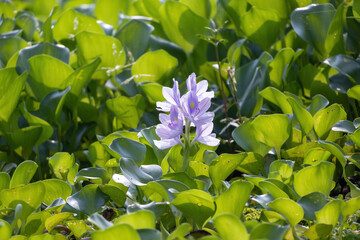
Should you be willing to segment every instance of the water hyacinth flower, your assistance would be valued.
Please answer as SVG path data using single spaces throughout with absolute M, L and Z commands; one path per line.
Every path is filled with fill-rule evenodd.
M 214 112 L 207 112 L 211 105 L 211 99 L 215 96 L 213 91 L 207 91 L 208 86 L 208 82 L 205 80 L 196 83 L 196 75 L 193 73 L 186 79 L 187 91 L 181 98 L 178 83 L 174 78 L 174 83 L 173 88 L 163 87 L 162 93 L 166 101 L 161 102 L 157 102 L 157 110 L 164 112 L 170 112 L 169 115 L 160 112 L 159 118 L 161 123 L 156 126 L 156 133 L 160 138 L 160 140 L 155 140 L 154 143 L 160 149 L 166 149 L 178 144 L 182 145 L 184 148 L 183 170 L 187 167 L 189 160 L 190 146 L 197 141 L 209 146 L 217 146 L 220 142 L 212 132 L 213 128 L 213 124 Z M 196 137 L 190 142 L 190 133 L 191 127 L 196 127 Z M 185 133 L 183 130 L 185 127 Z

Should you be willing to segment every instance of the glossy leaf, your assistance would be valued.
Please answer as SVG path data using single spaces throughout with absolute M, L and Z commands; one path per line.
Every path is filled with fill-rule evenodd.
M 98 211 L 100 207 L 104 205 L 107 201 L 110 198 L 102 192 L 97 185 L 93 184 L 89 185 L 87 185 L 79 191 L 72 195 L 67 198 L 66 201 L 71 207 L 79 211 L 88 215 L 90 215 Z
M 338 221 L 341 214 L 342 209 L 345 204 L 343 201 L 339 200 L 333 200 L 329 202 L 322 208 L 322 209 L 314 213 L 316 217 L 317 223 L 331 224 L 334 227 Z
M 238 239 L 240 238 L 245 240 L 249 239 L 249 235 L 247 232 L 245 225 L 240 221 L 239 217 L 229 213 L 225 213 L 220 215 L 219 215 L 214 218 L 214 225 L 221 238 L 225 240 L 233 240 Z
M 113 141 L 109 147 L 110 149 L 114 151 L 120 156 L 124 158 L 130 158 L 134 160 L 139 163 L 143 161 L 144 157 L 145 157 L 146 149 L 145 145 L 139 142 L 126 138 L 118 138 Z
M 153 181 L 159 178 L 159 173 L 163 173 L 162 172 L 162 170 L 160 166 L 156 165 L 146 165 L 150 167 L 143 170 L 136 165 L 135 161 L 129 158 L 121 158 L 120 161 L 120 168 L 124 176 L 131 182 L 136 185 L 140 186 L 145 185 L 149 182 Z M 161 174 L 160 175 L 161 178 Z
M 261 142 L 271 147 L 273 147 L 278 151 L 285 142 L 290 136 L 290 122 L 287 116 L 278 114 L 274 114 L 272 115 L 261 115 L 256 118 L 252 123 L 256 133 L 256 139 Z
M 289 226 L 282 226 L 272 223 L 264 223 L 256 226 L 252 229 L 250 236 L 250 240 L 262 239 L 271 240 L 282 240 L 288 230 Z
M 160 14 L 160 21 L 165 32 L 169 39 L 174 43 L 183 48 L 184 51 L 188 54 L 192 51 L 195 45 L 199 42 L 199 38 L 196 37 L 197 34 L 205 35 L 206 31 L 205 27 L 209 26 L 208 25 L 208 21 L 191 11 L 186 5 L 179 2 L 173 1 L 166 1 L 160 8 L 159 12 Z
M 41 182 L 44 184 L 45 189 L 45 193 L 43 197 L 43 202 L 48 205 L 50 205 L 54 201 L 59 198 L 65 199 L 71 195 L 72 191 L 72 189 L 70 185 L 66 182 L 61 180 L 55 179 L 48 179 Z
M 334 104 L 330 106 L 317 112 L 313 117 L 314 121 L 314 127 L 315 131 L 319 137 L 319 138 L 325 140 L 328 135 L 333 125 L 337 122 L 341 120 L 345 120 L 346 118 L 346 113 L 342 106 L 338 104 Z
M 335 165 L 329 162 L 320 162 L 318 165 L 306 167 L 302 169 L 295 175 L 294 180 L 294 189 L 300 196 L 304 196 L 310 193 L 317 191 L 323 193 L 327 196 L 329 195 L 331 189 L 333 176 L 335 169 Z
M 24 86 L 27 77 L 27 73 L 18 76 L 14 68 L 0 69 L 0 83 L 2 87 L 0 89 L 0 119 L 4 121 L 8 121 L 11 115 L 15 109 L 18 103 L 20 96 L 20 94 Z
M 291 98 L 288 98 L 287 100 L 290 104 L 297 119 L 298 120 L 301 127 L 301 128 L 305 134 L 307 134 L 313 129 L 314 123 L 313 118 L 310 113 L 303 108 L 298 102 Z
M 120 235 L 122 239 L 127 240 L 140 240 L 140 237 L 134 228 L 127 224 L 118 224 L 120 225 L 115 225 L 112 227 L 105 229 L 107 230 L 96 231 L 92 232 L 91 237 L 95 240 L 100 240 L 104 239 L 111 240 L 115 240 L 119 238 Z
M 135 78 L 134 77 L 135 82 L 163 82 L 171 77 L 174 71 L 178 65 L 177 59 L 172 56 L 163 50 L 159 50 L 152 52 L 148 52 L 142 55 L 135 63 L 132 67 L 131 71 Z
M 278 198 L 267 205 L 284 216 L 291 225 L 294 226 L 299 222 L 301 221 L 304 215 L 304 212 L 301 206 L 294 201 L 290 199 L 286 198 Z
M 213 200 L 211 195 L 203 191 L 195 189 L 190 190 L 179 193 L 176 197 L 171 203 L 173 205 L 183 213 L 183 214 L 188 220 L 193 222 L 199 226 L 202 226 L 208 218 L 210 218 L 215 212 L 215 204 Z
M 260 92 L 259 93 L 260 95 L 267 100 L 276 105 L 281 109 L 284 114 L 291 114 L 292 112 L 292 107 L 287 100 L 287 98 L 285 94 L 284 94 L 279 90 L 273 87 L 268 87 Z M 272 64 L 274 62 L 273 60 Z
M 26 184 L 30 182 L 36 171 L 38 167 L 38 166 L 35 162 L 30 160 L 27 160 L 18 165 L 11 179 L 9 188 L 13 188 L 19 185 Z
M 291 15 L 291 23 L 296 33 L 304 40 L 314 47 L 323 57 L 327 57 L 327 53 L 323 43 L 325 42 L 331 22 L 335 15 L 336 11 L 332 4 L 313 4 L 306 7 L 301 8 L 297 8 Z
M 114 225 L 123 224 L 128 224 L 134 228 L 135 229 L 154 229 L 155 227 L 155 217 L 153 213 L 151 211 L 147 210 L 141 210 L 136 212 L 124 215 L 121 216 L 114 221 Z
M 253 184 L 249 182 L 236 181 L 231 184 L 229 188 L 217 198 L 215 199 L 216 207 L 217 205 L 216 211 L 214 216 L 218 216 L 224 213 L 230 213 L 239 218 L 240 218 L 246 203 L 254 186 Z

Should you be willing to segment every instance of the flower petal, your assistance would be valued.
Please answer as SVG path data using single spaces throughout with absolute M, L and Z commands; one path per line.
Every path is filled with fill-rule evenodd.
M 155 146 L 161 150 L 166 149 L 178 144 L 181 144 L 181 143 L 180 139 L 176 139 L 172 138 L 172 139 L 158 140 L 154 140 L 154 144 L 157 145 Z M 180 140 L 180 143 L 179 142 Z
M 213 134 L 209 135 L 205 137 L 199 137 L 197 141 L 202 143 L 208 146 L 218 146 L 220 142 L 220 140 L 216 138 L 215 138 Z
M 158 111 L 169 112 L 171 107 L 171 104 L 169 102 L 165 101 L 161 102 L 157 102 L 156 104 L 157 108 Z
M 196 77 L 195 73 L 193 73 L 187 78 L 186 82 L 188 91 L 196 90 L 194 91 L 196 91 L 197 84 L 196 83 Z

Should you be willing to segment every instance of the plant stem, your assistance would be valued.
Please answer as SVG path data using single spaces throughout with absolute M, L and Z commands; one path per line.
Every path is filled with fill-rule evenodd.
M 217 29 L 214 33 L 215 37 L 214 36 L 215 45 L 215 49 L 216 57 L 218 68 L 218 72 L 220 81 L 220 85 L 222 96 L 224 108 L 226 120 L 228 120 L 228 112 L 226 96 L 225 96 L 223 80 L 221 73 L 221 65 L 219 56 L 218 47 L 219 42 L 216 40 L 217 36 Z M 230 140 L 231 140 L 230 134 L 230 130 L 231 129 L 227 128 L 227 132 L 228 144 L 230 152 L 232 152 L 232 148 Z
M 190 139 L 190 124 L 191 124 L 189 120 L 187 119 L 185 119 L 185 133 L 184 138 L 183 155 L 183 162 L 182 166 L 181 171 L 185 172 L 189 165 L 189 164 L 190 158 L 189 160 L 190 154 L 190 146 L 191 148 Z

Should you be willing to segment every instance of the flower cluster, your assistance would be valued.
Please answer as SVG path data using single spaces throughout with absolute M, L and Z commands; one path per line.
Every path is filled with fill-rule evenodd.
M 209 146 L 217 146 L 219 141 L 212 132 L 213 128 L 213 124 L 214 112 L 207 112 L 211 104 L 211 100 L 214 96 L 213 91 L 207 92 L 208 84 L 206 80 L 201 81 L 197 84 L 196 80 L 196 76 L 193 72 L 186 81 L 188 92 L 181 96 L 179 89 L 178 83 L 175 79 L 173 87 L 174 88 L 164 87 L 162 91 L 166 101 L 162 102 L 157 102 L 157 110 L 164 112 L 170 112 L 169 115 L 160 112 L 159 119 L 161 123 L 156 126 L 156 134 L 160 137 L 160 141 L 154 141 L 155 145 L 160 149 L 166 149 L 178 144 L 189 147 L 193 143 L 197 141 Z M 196 127 L 196 137 L 190 142 L 190 127 Z M 185 133 L 182 131 L 185 125 Z M 181 140 L 181 135 L 183 138 L 183 143 Z

